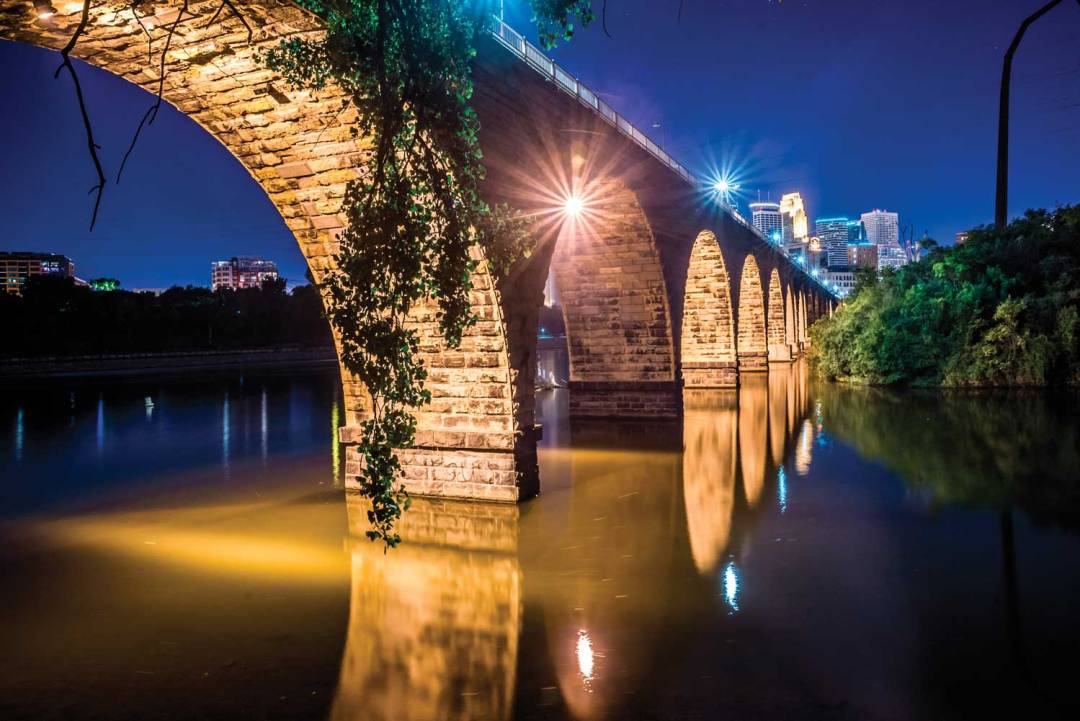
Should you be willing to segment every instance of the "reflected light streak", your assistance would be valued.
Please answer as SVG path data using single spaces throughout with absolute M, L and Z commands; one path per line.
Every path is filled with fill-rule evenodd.
M 737 567 L 733 562 L 729 562 L 724 568 L 722 578 L 722 592 L 724 600 L 733 615 L 739 611 L 738 597 L 740 589 L 740 581 Z
M 223 467 L 227 470 L 229 466 L 230 440 L 230 400 L 228 391 L 224 394 L 223 408 L 222 437 Z
M 104 405 L 103 396 L 99 394 L 99 399 L 97 407 L 95 436 L 97 449 L 99 456 L 103 453 L 105 434 L 105 428 Z
M 795 465 L 797 474 L 801 476 L 807 475 L 809 471 L 812 459 L 813 426 L 810 419 L 806 419 L 802 425 L 796 448 L 795 457 Z
M 579 670 L 587 688 L 590 684 L 594 677 L 594 655 L 591 640 L 587 631 L 583 629 L 579 630 L 576 645 L 576 653 Z
M 15 434 L 14 443 L 15 461 L 18 462 L 22 459 L 24 444 L 24 408 L 18 407 L 16 415 Z
M 151 421 L 153 416 L 154 404 L 152 399 L 149 395 L 144 398 L 145 415 L 147 421 Z
M 787 509 L 788 492 L 787 485 L 786 472 L 782 465 L 778 470 L 777 493 L 780 513 L 784 514 Z
M 264 465 L 266 464 L 268 453 L 268 422 L 267 399 L 267 393 L 264 387 L 261 392 L 260 409 L 261 458 Z

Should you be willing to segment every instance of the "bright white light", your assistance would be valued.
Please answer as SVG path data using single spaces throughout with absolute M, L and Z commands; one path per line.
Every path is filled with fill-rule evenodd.
M 723 596 L 726 603 L 733 613 L 738 612 L 739 608 L 738 603 L 739 584 L 738 571 L 734 563 L 730 562 L 724 567 L 723 576 Z
M 721 193 L 725 193 L 729 191 L 730 187 L 729 183 L 725 180 L 720 180 L 715 183 L 714 187 L 717 191 Z
M 593 678 L 594 662 L 594 655 L 590 637 L 585 629 L 579 630 L 576 646 L 576 654 L 580 673 L 586 683 L 590 682 Z
M 579 216 L 583 209 L 584 204 L 581 198 L 577 195 L 568 197 L 564 204 L 564 210 L 567 215 L 574 216 Z

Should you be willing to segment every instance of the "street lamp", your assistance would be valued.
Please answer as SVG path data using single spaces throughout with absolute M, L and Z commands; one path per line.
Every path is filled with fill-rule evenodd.
M 584 207 L 583 199 L 576 195 L 572 195 L 565 200 L 564 205 L 564 212 L 571 217 L 576 217 L 580 215 Z
M 1060 3 L 1062 0 L 1052 0 L 1024 20 L 1019 27 L 1004 56 L 1000 89 L 998 131 L 997 168 L 995 210 L 995 228 L 1002 229 L 1007 223 L 1009 131 L 1009 109 L 1011 74 L 1013 57 L 1021 41 L 1029 26 Z

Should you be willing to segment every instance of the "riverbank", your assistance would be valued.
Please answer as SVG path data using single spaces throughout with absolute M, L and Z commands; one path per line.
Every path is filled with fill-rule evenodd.
M 316 348 L 277 348 L 228 351 L 206 351 L 151 353 L 0 359 L 0 382 L 33 380 L 163 376 L 177 376 L 212 373 L 220 371 L 270 371 L 280 369 L 335 368 L 338 361 L 333 347 Z

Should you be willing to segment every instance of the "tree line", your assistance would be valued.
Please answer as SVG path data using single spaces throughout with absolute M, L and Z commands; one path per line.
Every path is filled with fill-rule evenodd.
M 212 290 L 196 287 L 172 287 L 159 295 L 118 290 L 103 292 L 75 285 L 72 280 L 40 275 L 29 280 L 21 296 L 0 293 L 0 328 L 4 328 L 4 343 L 0 344 L 0 357 L 27 357 L 250 349 L 287 346 L 306 347 L 332 346 L 332 338 L 317 289 L 310 285 L 300 286 L 287 294 L 284 280 L 268 281 L 261 288 Z
M 952 248 L 932 247 L 926 258 L 894 272 L 861 274 L 851 295 L 832 317 L 820 319 L 811 329 L 812 357 L 818 371 L 827 378 L 878 385 L 973 387 L 1080 385 L 1080 206 L 1063 206 L 1053 211 L 1031 210 L 1000 230 L 987 226 L 972 231 L 963 244 Z

